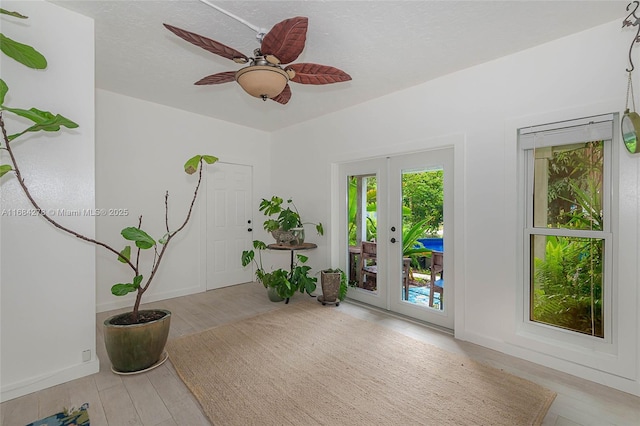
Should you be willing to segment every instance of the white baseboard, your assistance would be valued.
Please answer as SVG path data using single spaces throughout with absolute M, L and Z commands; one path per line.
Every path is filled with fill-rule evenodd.
M 501 341 L 480 334 L 466 332 L 468 333 L 456 333 L 456 338 L 461 340 L 466 341 L 537 364 L 597 383 L 640 397 L 640 382 L 636 380 L 630 379 L 585 366 L 526 348 Z
M 0 402 L 3 402 L 38 391 L 99 372 L 99 360 L 96 359 L 85 362 L 40 376 L 36 377 L 32 377 L 24 381 L 2 386 L 0 394 Z
M 144 303 L 154 302 L 198 293 L 206 291 L 207 290 L 198 286 L 180 290 L 154 294 L 145 295 L 142 301 Z M 128 298 L 122 298 L 113 296 L 113 301 L 96 305 L 96 312 L 98 313 L 125 308 L 131 308 L 133 305 L 133 300 Z

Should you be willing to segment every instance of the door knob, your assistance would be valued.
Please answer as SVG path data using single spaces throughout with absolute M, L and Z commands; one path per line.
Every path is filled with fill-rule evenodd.
M 396 239 L 395 238 L 391 238 L 390 241 L 391 243 L 395 243 L 396 241 Z
M 252 228 L 248 228 L 247 230 L 248 232 L 252 232 Z

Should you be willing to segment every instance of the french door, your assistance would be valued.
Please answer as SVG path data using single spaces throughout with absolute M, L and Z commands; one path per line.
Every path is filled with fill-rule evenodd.
M 341 164 L 339 170 L 341 212 L 340 235 L 340 258 L 347 267 L 350 284 L 348 297 L 375 306 L 448 328 L 453 330 L 453 275 L 446 272 L 452 270 L 453 254 L 453 147 Z

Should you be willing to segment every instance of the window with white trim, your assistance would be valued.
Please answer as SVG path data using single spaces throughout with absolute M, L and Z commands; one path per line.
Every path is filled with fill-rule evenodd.
M 611 263 L 609 259 L 612 245 L 611 222 L 611 145 L 613 137 L 613 115 L 605 115 L 578 120 L 520 129 L 519 143 L 524 155 L 523 179 L 525 184 L 523 249 L 524 259 L 524 319 L 526 323 L 602 340 L 611 340 Z

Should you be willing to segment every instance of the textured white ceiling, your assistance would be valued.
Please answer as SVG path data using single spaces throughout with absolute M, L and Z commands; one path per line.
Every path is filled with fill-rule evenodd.
M 252 29 L 197 0 L 151 1 L 92 1 L 56 0 L 52 2 L 95 19 L 96 57 L 96 84 L 99 88 L 255 128 L 272 131 L 320 116 L 466 68 L 608 22 L 624 19 L 628 1 L 224 1 L 208 0 L 258 27 L 269 29 L 276 23 L 293 16 L 307 16 L 309 20 L 306 48 L 296 62 L 311 62 L 334 66 L 351 74 L 353 81 L 323 86 L 313 86 L 291 83 L 292 97 L 287 106 L 250 97 L 234 82 L 212 86 L 193 86 L 194 82 L 207 75 L 225 71 L 235 71 L 241 66 L 183 41 L 165 29 L 163 22 L 209 37 L 251 56 L 258 44 Z

